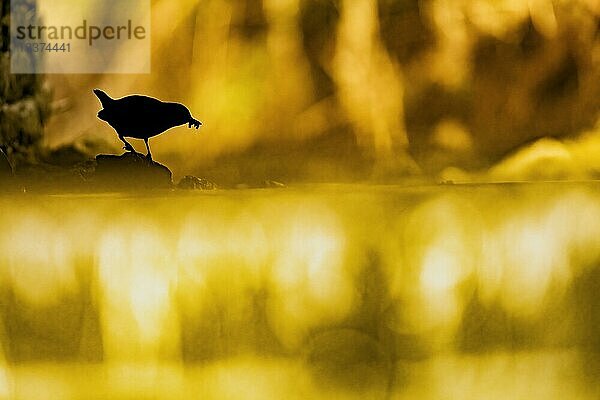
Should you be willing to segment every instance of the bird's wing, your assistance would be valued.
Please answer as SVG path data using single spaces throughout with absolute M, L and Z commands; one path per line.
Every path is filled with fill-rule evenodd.
M 124 133 L 129 134 L 136 132 L 150 132 L 155 131 L 163 118 L 163 107 L 164 103 L 157 99 L 151 97 L 140 95 L 131 95 L 115 100 L 111 109 L 114 116 L 118 121 Z
M 130 95 L 117 100 L 116 101 L 116 105 L 121 108 L 127 109 L 130 112 L 134 112 L 142 114 L 147 113 L 152 113 L 157 111 L 154 110 L 160 109 L 163 102 L 157 99 L 151 97 L 140 95 Z

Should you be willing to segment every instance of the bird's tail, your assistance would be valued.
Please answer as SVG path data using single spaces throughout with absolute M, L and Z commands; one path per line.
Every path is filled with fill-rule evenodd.
M 103 91 L 99 89 L 94 89 L 93 91 L 100 101 L 103 107 L 106 107 L 114 100 Z

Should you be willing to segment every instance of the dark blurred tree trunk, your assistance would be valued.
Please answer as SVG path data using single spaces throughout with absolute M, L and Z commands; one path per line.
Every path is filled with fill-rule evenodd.
M 43 75 L 29 74 L 11 74 L 10 67 L 10 39 L 9 35 L 10 13 L 10 0 L 2 0 L 0 10 L 0 147 L 7 155 L 13 165 L 34 162 L 40 146 L 43 133 L 43 126 L 49 115 L 51 98 L 49 89 L 43 85 Z M 37 6 L 35 0 L 28 0 L 22 2 L 19 8 L 13 11 L 20 14 L 21 19 L 30 18 L 26 23 L 33 23 L 34 13 L 28 13 Z

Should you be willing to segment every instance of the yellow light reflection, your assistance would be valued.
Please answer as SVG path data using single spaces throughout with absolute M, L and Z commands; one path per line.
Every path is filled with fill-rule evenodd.
M 7 232 L 2 241 L 2 249 L 8 269 L 7 273 L 2 279 L 9 279 L 18 297 L 27 302 L 34 305 L 50 304 L 58 300 L 62 295 L 75 293 L 77 285 L 73 256 L 74 249 L 64 233 L 59 230 L 59 226 L 56 222 L 42 214 L 30 212 L 8 217 Z
M 273 255 L 275 259 L 271 278 L 275 295 L 271 305 L 276 331 L 283 342 L 289 346 L 296 346 L 303 339 L 305 331 L 324 320 L 338 320 L 344 317 L 350 309 L 352 297 L 351 283 L 344 268 L 345 240 L 344 235 L 332 215 L 321 209 L 312 209 L 308 208 L 296 213 L 286 225 L 278 230 L 279 243 L 275 243 Z
M 227 195 L 181 196 L 179 208 L 173 210 L 171 198 L 110 199 L 51 198 L 39 209 L 36 198 L 0 204 L 6 215 L 7 228 L 1 235 L 0 335 L 7 360 L 0 362 L 0 392 L 29 400 L 34 389 L 49 392 L 48 398 L 85 398 L 91 387 L 107 397 L 137 398 L 159 393 L 161 398 L 187 398 L 201 392 L 208 398 L 278 398 L 296 392 L 310 398 L 365 397 L 387 393 L 387 380 L 410 373 L 407 384 L 389 389 L 400 398 L 438 398 L 444 389 L 457 394 L 480 390 L 492 377 L 504 381 L 493 393 L 499 398 L 525 392 L 522 386 L 531 375 L 524 366 L 547 363 L 553 371 L 549 376 L 573 388 L 586 386 L 582 371 L 564 377 L 556 366 L 565 361 L 574 371 L 591 367 L 578 361 L 581 337 L 594 332 L 594 274 L 600 261 L 600 201 L 595 187 L 542 185 L 423 188 L 400 193 L 397 188 L 375 188 L 361 192 L 326 187 L 310 192 L 284 191 L 232 192 Z M 38 364 L 16 363 L 33 348 L 58 348 L 45 354 Z M 100 363 L 81 368 L 77 352 L 98 351 Z M 371 384 L 343 387 L 359 370 L 369 374 Z M 477 366 L 490 373 L 466 375 L 460 372 Z M 81 344 L 64 355 L 66 340 Z M 47 309 L 66 310 L 58 321 Z M 240 395 L 240 384 L 258 383 Z M 548 399 L 560 392 L 554 385 Z M 49 320 L 37 327 L 38 317 Z M 506 372 L 521 367 L 519 375 Z M 544 389 L 534 385 L 531 394 Z
M 179 335 L 173 301 L 170 288 L 174 285 L 177 272 L 176 265 L 171 263 L 173 257 L 165 242 L 164 236 L 156 232 L 153 226 L 142 224 L 143 228 L 113 230 L 106 232 L 99 243 L 98 265 L 102 299 L 105 355 L 108 360 L 126 360 L 130 361 L 149 360 L 157 360 L 163 357 L 172 357 L 178 345 Z M 132 224 L 141 224 L 132 217 L 128 222 Z
M 434 245 L 426 254 L 423 261 L 423 265 L 421 275 L 421 283 L 425 291 L 445 291 L 455 286 L 460 278 L 460 268 L 453 254 Z

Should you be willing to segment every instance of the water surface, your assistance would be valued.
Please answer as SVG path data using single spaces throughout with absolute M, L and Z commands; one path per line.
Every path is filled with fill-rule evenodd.
M 3 227 L 0 237 L 0 337 L 1 341 L 0 396 L 17 399 L 162 398 L 267 399 L 293 398 L 452 399 L 572 399 L 598 398 L 595 382 L 600 368 L 600 183 L 592 182 L 412 187 L 353 185 L 327 185 L 265 190 L 88 195 L 13 195 L 0 198 Z

